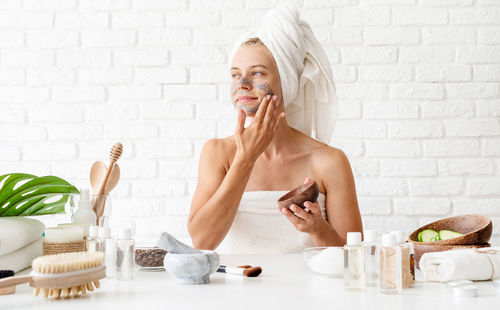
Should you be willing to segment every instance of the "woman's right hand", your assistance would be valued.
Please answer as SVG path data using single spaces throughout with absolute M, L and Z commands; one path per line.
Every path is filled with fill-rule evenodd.
M 238 120 L 235 132 L 235 139 L 237 148 L 236 155 L 241 157 L 245 160 L 255 161 L 271 142 L 278 127 L 280 120 L 285 116 L 284 112 L 279 113 L 277 109 L 279 102 L 276 95 L 274 96 L 267 95 L 263 99 L 255 116 L 250 125 L 246 128 L 244 127 L 246 116 L 245 112 L 241 108 L 238 112 Z

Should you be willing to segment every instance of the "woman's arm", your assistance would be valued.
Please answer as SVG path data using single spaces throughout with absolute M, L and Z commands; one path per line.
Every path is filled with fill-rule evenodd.
M 223 240 L 231 226 L 247 183 L 256 160 L 270 143 L 284 114 L 275 109 L 278 103 L 275 97 L 268 96 L 263 99 L 258 111 L 248 128 L 244 128 L 246 115 L 243 111 L 239 110 L 237 127 L 235 132 L 234 139 L 236 150 L 232 149 L 229 153 L 235 154 L 234 158 L 226 160 L 231 162 L 226 174 L 224 158 L 228 158 L 233 155 L 228 153 L 229 148 L 222 145 L 220 140 L 211 140 L 205 144 L 200 157 L 198 184 L 192 201 L 188 224 L 188 229 L 195 247 L 201 249 L 215 249 Z
M 330 226 L 327 230 L 310 235 L 317 245 L 321 245 L 326 244 L 345 245 L 347 232 L 363 232 L 361 216 L 358 205 L 354 179 L 349 161 L 347 157 L 341 150 L 335 149 L 330 149 L 326 158 L 320 164 L 324 165 L 323 183 L 326 193 L 326 205 L 327 219 Z
M 305 202 L 306 211 L 295 205 L 290 206 L 291 212 L 286 209 L 281 210 L 299 231 L 309 233 L 316 246 L 341 246 L 345 245 L 347 232 L 362 232 L 362 223 L 357 200 L 355 186 L 351 168 L 348 159 L 342 151 L 331 148 L 329 148 L 327 152 L 320 155 L 314 161 L 315 169 L 321 177 L 321 181 L 326 193 L 326 206 L 327 220 L 322 218 L 320 208 L 317 203 Z
M 219 144 L 224 143 L 219 140 L 209 140 L 204 146 L 200 158 L 197 188 L 193 197 L 188 223 L 188 229 L 195 247 L 199 249 L 215 249 L 221 242 L 231 227 L 232 223 L 251 172 L 254 164 L 250 161 L 245 161 L 240 155 L 235 157 L 227 173 L 224 168 L 224 164 L 221 158 L 224 148 Z

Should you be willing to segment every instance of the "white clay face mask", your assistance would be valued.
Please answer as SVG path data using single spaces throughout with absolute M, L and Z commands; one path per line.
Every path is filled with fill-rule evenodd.
M 274 92 L 268 83 L 259 81 L 260 82 L 255 82 L 251 80 L 244 77 L 241 77 L 238 81 L 232 82 L 231 87 L 231 97 L 233 100 L 233 104 L 236 109 L 241 109 L 245 112 L 247 116 L 254 115 L 257 111 L 262 101 L 266 95 L 274 96 Z M 251 89 L 248 93 L 239 87 L 245 85 Z M 241 100 L 237 99 L 240 97 L 249 97 L 247 98 L 242 98 Z

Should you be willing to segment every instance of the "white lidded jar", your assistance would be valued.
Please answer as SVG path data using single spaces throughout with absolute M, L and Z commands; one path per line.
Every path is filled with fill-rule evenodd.
M 344 248 L 344 287 L 349 290 L 360 291 L 364 290 L 364 251 L 363 247 L 361 243 L 361 232 L 347 232 L 347 242 Z
M 86 223 L 90 225 L 96 225 L 96 215 L 92 208 L 90 197 L 88 189 L 81 189 L 80 194 L 80 198 L 78 208 L 75 213 L 73 213 L 71 221 L 74 223 Z
M 364 259 L 365 261 L 365 287 L 374 287 L 378 286 L 379 280 L 379 248 L 377 244 L 377 232 L 374 230 L 364 230 L 364 240 L 362 244 L 364 249 L 365 255 Z

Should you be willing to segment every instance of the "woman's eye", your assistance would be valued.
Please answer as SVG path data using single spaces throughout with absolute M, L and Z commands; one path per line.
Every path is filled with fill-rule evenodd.
M 263 75 L 262 72 L 254 72 L 253 75 L 256 76 L 262 76 Z
M 231 77 L 234 78 L 238 78 L 239 76 L 239 74 L 231 74 Z

